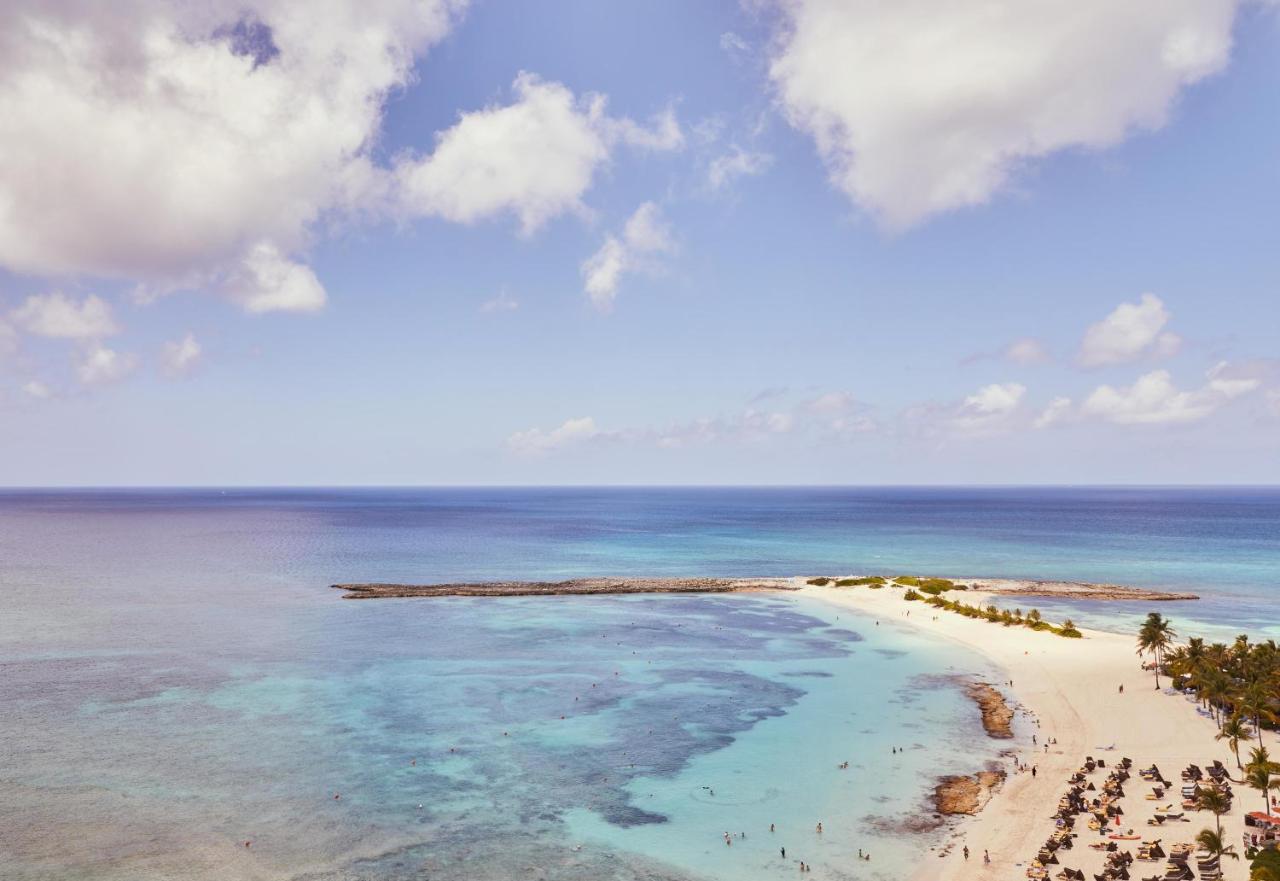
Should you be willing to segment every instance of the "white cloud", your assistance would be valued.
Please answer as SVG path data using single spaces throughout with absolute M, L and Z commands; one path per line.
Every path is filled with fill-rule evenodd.
M 952 426 L 964 432 L 983 433 L 1004 427 L 1017 409 L 1026 392 L 1025 386 L 1015 382 L 1007 382 L 986 385 L 964 399 L 950 419 Z
M 29 381 L 22 386 L 23 393 L 29 397 L 40 400 L 49 399 L 52 395 L 52 390 L 43 382 L 37 379 L 34 379 Z
M 1004 359 L 1019 365 L 1027 365 L 1049 361 L 1051 357 L 1044 346 L 1039 340 L 1032 338 L 1022 338 L 1010 344 L 1004 353 Z
M 742 413 L 728 418 L 720 417 L 700 417 L 687 422 L 674 424 L 655 432 L 637 432 L 637 436 L 651 441 L 661 448 L 670 449 L 719 442 L 750 442 L 759 441 L 769 437 L 790 434 L 797 426 L 797 418 L 794 413 L 780 410 L 760 410 L 749 406 Z
M 1181 341 L 1176 334 L 1161 332 L 1171 317 L 1162 301 L 1153 294 L 1143 293 L 1138 303 L 1122 303 L 1105 318 L 1089 327 L 1083 339 L 1078 356 L 1079 363 L 1087 368 L 1129 362 L 1149 354 L 1167 357 L 1176 353 Z
M 460 0 L 381 0 L 371 3 L 294 4 L 265 0 L 165 4 L 146 0 L 93 4 L 13 0 L 0 8 L 0 267 L 35 275 L 84 275 L 132 279 L 154 292 L 187 286 L 230 290 L 249 310 L 313 308 L 324 299 L 313 273 L 295 260 L 324 216 L 345 210 L 355 183 L 369 175 L 369 151 L 378 130 L 386 95 L 411 81 L 414 57 L 444 37 L 463 4 Z M 268 290 L 247 290 L 245 282 L 263 274 L 266 253 L 273 255 Z
M 95 295 L 89 295 L 79 302 L 59 292 L 29 296 L 11 315 L 13 322 L 29 333 L 47 337 L 71 339 L 90 339 L 112 335 L 120 331 L 109 304 Z
M 1011 382 L 999 384 L 991 384 L 979 389 L 976 393 L 965 398 L 962 406 L 965 410 L 978 416 L 1001 415 L 1015 409 L 1027 390 L 1020 384 Z
M 196 367 L 202 356 L 203 350 L 193 333 L 189 332 L 179 340 L 166 342 L 163 347 L 162 356 L 162 363 L 165 371 L 172 376 L 181 376 L 187 374 Z
M 622 236 L 608 235 L 599 250 L 580 265 L 585 290 L 593 305 L 602 310 L 610 310 L 617 295 L 622 278 L 626 273 L 653 268 L 652 258 L 657 254 L 669 252 L 675 248 L 669 228 L 662 217 L 660 208 L 652 202 L 644 202 L 626 222 Z
M 507 438 L 506 445 L 509 450 L 520 455 L 544 455 L 600 438 L 608 435 L 600 430 L 591 416 L 567 420 L 555 429 L 545 432 L 538 428 L 515 432 Z
M 1228 378 L 1222 375 L 1225 365 L 1220 364 L 1211 371 L 1205 385 L 1197 390 L 1180 390 L 1174 386 L 1168 371 L 1158 370 L 1142 375 L 1130 386 L 1117 388 L 1109 385 L 1103 385 L 1094 390 L 1081 406 L 1083 415 L 1122 425 L 1167 424 L 1194 422 L 1206 418 L 1228 402 L 1252 391 L 1260 385 L 1258 379 Z
M 616 140 L 633 147 L 655 151 L 669 151 L 681 149 L 685 143 L 685 137 L 680 127 L 673 107 L 668 107 L 651 120 L 650 126 L 646 127 L 626 117 L 612 118 L 604 118 L 605 130 L 610 140 Z
M 561 83 L 541 81 L 537 76 L 523 71 L 514 81 L 515 102 L 463 114 L 453 127 L 437 135 L 436 149 L 423 158 L 401 157 L 396 167 L 399 209 L 408 216 L 436 216 L 459 223 L 471 223 L 509 213 L 519 219 L 523 232 L 530 233 L 559 214 L 584 211 L 581 200 L 599 167 L 608 161 L 612 147 L 620 142 L 647 149 L 677 149 L 684 141 L 673 111 L 663 112 L 648 129 L 627 118 L 608 117 L 603 95 L 577 97 Z
M 76 371 L 81 382 L 86 385 L 102 385 L 116 382 L 128 376 L 137 367 L 137 358 L 134 354 L 118 352 L 97 343 L 84 352 Z
M 284 257 L 272 244 L 263 242 L 251 249 L 237 269 L 228 276 L 225 288 L 230 297 L 241 304 L 246 311 L 257 314 L 276 311 L 299 312 L 314 312 L 323 308 L 327 299 L 325 290 L 310 267 Z
M 510 295 L 504 288 L 498 296 L 483 303 L 480 308 L 482 312 L 487 314 L 511 312 L 518 310 L 520 303 Z
M 1063 422 L 1071 418 L 1073 412 L 1071 399 L 1066 397 L 1055 397 L 1045 408 L 1034 421 L 1033 427 L 1037 429 L 1043 429 Z
M 1135 130 L 1161 128 L 1182 89 L 1224 68 L 1230 55 L 1232 23 L 1238 0 L 1031 0 L 985 3 L 900 0 L 890 3 L 842 0 L 788 0 L 784 5 L 783 29 L 770 68 L 784 112 L 793 125 L 811 135 L 831 172 L 832 182 L 889 228 L 901 229 L 940 212 L 987 202 L 1025 162 L 1071 147 L 1102 148 L 1118 143 Z
M 729 152 L 712 160 L 708 168 L 707 181 L 711 189 L 719 190 L 730 184 L 739 177 L 759 175 L 771 165 L 773 157 L 767 153 L 747 150 L 734 145 Z

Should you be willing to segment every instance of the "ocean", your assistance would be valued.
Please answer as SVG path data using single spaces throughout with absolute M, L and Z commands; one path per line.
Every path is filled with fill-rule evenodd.
M 977 771 L 1006 744 L 989 740 L 950 675 L 993 672 L 961 649 L 804 598 L 772 594 L 343 601 L 332 582 L 559 578 L 617 574 L 727 576 L 862 573 L 1078 579 L 1197 591 L 1202 601 L 1160 604 L 1183 633 L 1276 635 L 1275 594 L 1280 572 L 1280 489 L 565 489 L 445 489 L 0 491 L 0 865 L 5 879 L 584 879 L 768 879 L 792 872 L 801 858 L 827 878 L 903 878 L 947 833 L 931 825 L 924 801 L 937 775 Z M 1044 603 L 1046 614 L 1124 630 L 1148 607 Z

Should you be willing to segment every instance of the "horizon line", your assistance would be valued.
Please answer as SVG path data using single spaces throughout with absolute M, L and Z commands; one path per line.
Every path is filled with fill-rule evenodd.
M 381 484 L 376 483 L 254 484 L 227 483 L 223 484 L 82 484 L 0 485 L 0 492 L 166 490 L 431 490 L 458 489 L 1216 489 L 1280 489 L 1280 483 L 1210 482 L 1176 483 L 1081 483 L 720 483 L 463 483 Z

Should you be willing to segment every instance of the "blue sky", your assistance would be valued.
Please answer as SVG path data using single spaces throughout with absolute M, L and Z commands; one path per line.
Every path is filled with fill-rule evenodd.
M 187 5 L 138 1 L 103 11 L 21 2 L 0 17 L 0 173 L 0 484 L 893 483 L 1167 483 L 1280 481 L 1280 263 L 1274 215 L 1280 200 L 1280 16 L 1266 3 L 976 4 L 745 3 L 447 3 L 394 0 L 307 16 L 276 2 Z M 238 21 L 276 49 L 262 58 L 226 35 Z

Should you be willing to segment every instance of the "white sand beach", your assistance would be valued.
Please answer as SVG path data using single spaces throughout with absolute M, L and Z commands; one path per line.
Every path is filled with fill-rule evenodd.
M 1238 777 L 1235 760 L 1225 741 L 1215 741 L 1216 728 L 1190 701 L 1155 690 L 1152 673 L 1141 669 L 1133 637 L 1089 630 L 1078 640 L 1016 626 L 1009 627 L 902 600 L 903 590 L 805 586 L 805 594 L 874 615 L 884 626 L 913 627 L 970 647 L 1005 669 L 1013 685 L 994 683 L 1030 715 L 1015 720 L 1015 732 L 1035 732 L 1038 743 L 1034 748 L 1016 741 L 1022 762 L 1038 767 L 1037 775 L 1013 772 L 981 813 L 958 824 L 953 847 L 945 854 L 928 853 L 915 877 L 921 879 L 1026 878 L 1025 870 L 1053 829 L 1053 814 L 1070 777 L 1088 755 L 1104 759 L 1109 768 L 1123 756 L 1133 759 L 1133 775 L 1125 786 L 1123 830 L 1131 829 L 1144 840 L 1160 839 L 1166 852 L 1171 844 L 1192 841 L 1200 829 L 1214 827 L 1211 813 L 1186 812 L 1192 822 L 1173 822 L 1157 827 L 1146 824 L 1159 807 L 1170 804 L 1179 811 L 1179 774 L 1190 762 L 1204 767 L 1218 758 Z M 1059 852 L 1060 865 L 1049 866 L 1051 878 L 1065 866 L 1083 870 L 1089 879 L 1103 868 L 1104 854 L 1086 845 L 1100 839 L 1080 818 L 1076 848 Z M 1245 786 L 1235 784 L 1232 811 L 1222 818 L 1224 840 L 1239 850 L 1245 812 L 1261 810 L 1262 796 Z M 1155 763 L 1175 787 L 1160 803 L 1144 798 L 1152 787 L 1135 772 Z M 1223 877 L 1231 881 L 1248 878 L 1247 860 L 1223 859 Z M 1165 861 L 1135 863 L 1129 870 L 1134 879 L 1164 874 Z M 964 601 L 982 606 L 984 594 L 970 591 Z M 1090 778 L 1100 786 L 1107 772 L 1100 768 Z M 1118 842 L 1136 851 L 1140 840 Z M 991 864 L 983 865 L 983 849 L 990 851 Z M 1042 745 L 1051 738 L 1058 740 L 1046 753 Z M 966 844 L 971 852 L 966 863 L 961 850 Z

